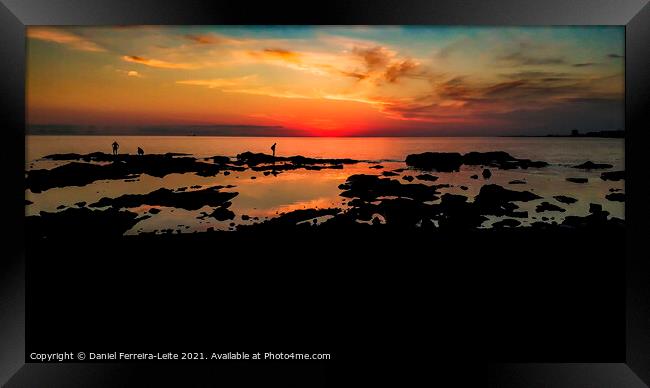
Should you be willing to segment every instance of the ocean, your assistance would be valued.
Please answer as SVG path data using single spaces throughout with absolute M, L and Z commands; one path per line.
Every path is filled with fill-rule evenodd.
M 244 151 L 271 153 L 270 147 L 275 143 L 277 156 L 302 156 L 319 158 L 350 158 L 365 161 L 357 164 L 345 165 L 343 169 L 326 169 L 318 171 L 300 169 L 282 172 L 276 176 L 248 170 L 227 175 L 221 174 L 211 177 L 202 177 L 192 173 L 168 175 L 160 178 L 144 175 L 135 180 L 113 180 L 97 181 L 85 186 L 53 188 L 36 194 L 26 189 L 26 199 L 33 203 L 26 205 L 26 215 L 35 215 L 41 212 L 56 212 L 66 207 L 76 207 L 79 202 L 92 203 L 104 197 L 112 198 L 125 194 L 145 194 L 160 188 L 191 190 L 190 187 L 231 186 L 228 191 L 238 192 L 230 208 L 236 216 L 233 220 L 219 221 L 200 216 L 211 209 L 206 207 L 197 211 L 160 207 L 155 215 L 150 214 L 151 206 L 145 205 L 127 210 L 149 215 L 125 234 L 171 231 L 186 233 L 208 230 L 232 230 L 238 226 L 263 221 L 293 210 L 313 208 L 347 208 L 347 199 L 340 196 L 339 185 L 353 174 L 375 174 L 407 167 L 404 162 L 406 155 L 430 151 L 437 152 L 505 151 L 514 157 L 549 162 L 549 167 L 511 170 L 491 169 L 492 175 L 488 180 L 480 177 L 483 167 L 463 165 L 460 171 L 451 173 L 433 172 L 439 179 L 434 184 L 449 184 L 440 192 L 465 195 L 470 202 L 484 184 L 496 184 L 515 190 L 529 190 L 545 199 L 518 204 L 530 213 L 528 219 L 520 220 L 523 225 L 538 221 L 559 223 L 568 215 L 586 215 L 591 203 L 599 204 L 614 217 L 624 219 L 624 203 L 609 200 L 604 197 L 611 192 L 624 192 L 624 181 L 605 181 L 599 178 L 602 171 L 624 170 L 624 139 L 591 138 L 474 137 L 319 138 L 311 137 L 235 137 L 167 136 L 26 136 L 26 166 L 27 170 L 48 169 L 68 162 L 44 160 L 45 156 L 58 153 L 72 153 L 111 152 L 111 144 L 116 140 L 120 145 L 119 152 L 134 154 L 139 146 L 148 154 L 186 153 L 199 158 L 221 155 L 233 158 Z M 587 161 L 611 164 L 613 168 L 606 170 L 584 170 L 571 167 Z M 536 212 L 536 207 L 542 200 L 561 206 L 567 211 Z M 552 198 L 558 195 L 570 196 L 579 200 L 572 204 L 559 204 Z M 393 178 L 405 183 L 404 176 L 416 176 L 419 172 L 406 169 Z M 581 184 L 566 181 L 570 177 L 588 178 L 588 182 Z M 491 217 L 483 226 L 488 227 L 500 218 Z M 525 184 L 511 184 L 522 180 Z M 413 183 L 433 184 L 417 181 Z M 381 165 L 381 169 L 371 167 Z M 477 174 L 479 179 L 471 178 Z

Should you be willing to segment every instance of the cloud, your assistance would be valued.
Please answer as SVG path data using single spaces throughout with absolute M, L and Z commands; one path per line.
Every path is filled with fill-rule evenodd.
M 418 67 L 417 63 L 410 59 L 404 59 L 406 60 L 389 65 L 386 69 L 384 75 L 385 79 L 389 82 L 394 83 L 401 77 L 409 75 L 413 72 L 412 71 Z
M 525 66 L 534 65 L 554 65 L 563 64 L 567 62 L 564 58 L 557 56 L 535 56 L 522 52 L 515 52 L 497 57 L 497 61 L 504 62 L 510 65 L 521 65 Z
M 157 68 L 172 69 L 195 69 L 201 67 L 200 65 L 188 63 L 178 63 L 163 61 L 162 60 L 150 59 L 138 56 L 122 56 L 122 59 L 127 62 L 136 63 L 148 66 Z
M 107 50 L 86 38 L 60 28 L 40 27 L 27 27 L 27 36 L 30 38 L 45 41 L 53 42 L 65 45 L 76 50 L 92 52 L 102 52 Z
M 279 48 L 267 48 L 260 51 L 255 51 L 251 52 L 251 55 L 268 59 L 275 59 L 293 63 L 297 63 L 301 61 L 300 56 L 297 52 Z
M 241 87 L 244 85 L 249 85 L 258 77 L 255 75 L 250 75 L 242 77 L 234 78 L 221 78 L 202 80 L 184 80 L 176 81 L 177 84 L 187 85 L 202 86 L 207 87 L 211 89 L 224 89 L 236 87 Z
M 204 45 L 227 44 L 238 44 L 242 43 L 242 41 L 225 36 L 213 33 L 209 33 L 205 34 L 188 34 L 183 37 L 195 43 Z
M 386 66 L 394 55 L 395 54 L 384 47 L 378 46 L 368 48 L 358 47 L 354 47 L 352 51 L 354 55 L 358 56 L 363 59 L 368 70 L 372 70 Z
M 143 76 L 138 71 L 132 70 L 128 70 L 116 69 L 117 72 L 125 75 L 129 77 L 142 78 Z

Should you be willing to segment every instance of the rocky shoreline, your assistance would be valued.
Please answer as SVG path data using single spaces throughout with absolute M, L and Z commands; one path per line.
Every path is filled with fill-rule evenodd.
M 289 211 L 264 219 L 254 218 L 253 222 L 239 225 L 231 223 L 231 230 L 270 232 L 282 230 L 346 231 L 350 230 L 449 231 L 480 229 L 492 217 L 502 217 L 491 225 L 490 230 L 498 231 L 504 228 L 554 229 L 622 228 L 624 220 L 612 216 L 598 204 L 591 204 L 587 216 L 568 216 L 561 222 L 543 222 L 538 220 L 523 226 L 520 219 L 538 219 L 533 213 L 566 212 L 561 205 L 550 203 L 548 199 L 569 205 L 579 200 L 567 195 L 544 198 L 528 190 L 513 190 L 494 183 L 484 183 L 475 197 L 440 192 L 450 184 L 436 184 L 438 177 L 431 172 L 457 172 L 463 164 L 483 168 L 483 180 L 489 180 L 492 174 L 490 170 L 541 169 L 548 166 L 548 162 L 514 158 L 504 151 L 493 152 L 447 153 L 430 152 L 408 155 L 405 160 L 407 168 L 383 172 L 384 166 L 375 162 L 350 159 L 322 159 L 299 156 L 277 157 L 265 154 L 245 152 L 233 158 L 222 156 L 198 159 L 184 154 L 120 155 L 116 156 L 102 153 L 49 155 L 44 159 L 68 163 L 49 169 L 30 170 L 26 174 L 26 189 L 36 193 L 59 187 L 82 186 L 101 180 L 124 180 L 137 179 L 143 174 L 160 177 L 176 173 L 212 176 L 250 170 L 276 175 L 289 170 L 343 169 L 347 164 L 372 163 L 371 169 L 378 174 L 352 174 L 338 188 L 345 207 L 315 208 Z M 155 208 L 143 215 L 128 209 L 144 206 L 160 206 L 195 211 L 207 206 L 212 212 L 203 212 L 198 218 L 211 217 L 220 221 L 234 220 L 236 214 L 230 209 L 231 203 L 239 194 L 232 185 L 206 187 L 196 186 L 173 189 L 162 188 L 145 194 L 124 194 L 114 198 L 104 197 L 92 203 L 79 202 L 75 208 L 63 206 L 56 212 L 44 212 L 26 217 L 28 235 L 38 238 L 56 238 L 66 235 L 80 236 L 89 235 L 120 236 L 142 220 L 155 216 L 160 210 Z M 609 170 L 611 165 L 588 161 L 573 168 Z M 624 171 L 604 171 L 601 176 L 602 181 L 624 179 Z M 521 203 L 543 199 L 532 213 L 519 207 Z M 612 192 L 605 199 L 624 203 L 624 193 Z M 165 233 L 182 233 L 181 228 L 167 229 Z M 586 178 L 566 178 L 577 183 L 586 182 Z M 400 179 L 394 177 L 405 171 L 411 172 Z M 510 184 L 524 184 L 528 182 L 517 180 Z M 248 215 L 240 215 L 242 219 L 251 220 Z M 211 228 L 206 233 L 219 232 Z

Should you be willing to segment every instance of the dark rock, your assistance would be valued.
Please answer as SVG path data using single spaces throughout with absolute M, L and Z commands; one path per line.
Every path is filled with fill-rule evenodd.
M 245 164 L 251 167 L 263 164 L 275 164 L 279 162 L 288 162 L 293 165 L 294 168 L 304 168 L 304 166 L 313 165 L 332 165 L 355 164 L 361 161 L 346 158 L 342 159 L 328 159 L 310 158 L 298 155 L 299 156 L 282 157 L 260 153 L 245 152 L 237 155 L 237 161 L 242 164 Z
M 408 182 L 412 182 L 414 179 L 414 177 L 409 175 L 405 175 L 407 176 L 403 176 L 402 179 L 408 181 Z
M 611 201 L 624 202 L 625 202 L 625 194 L 623 193 L 610 193 L 605 196 L 605 198 Z
M 526 184 L 527 182 L 523 180 L 513 180 L 508 183 L 514 185 L 517 184 Z
M 512 227 L 516 227 L 520 225 L 521 223 L 520 221 L 513 219 L 503 219 L 492 224 L 492 227 L 495 228 Z
M 602 205 L 593 203 L 590 203 L 589 210 L 590 214 L 591 213 L 597 214 L 603 212 L 602 207 Z
M 395 176 L 397 176 L 400 175 L 394 172 L 388 171 L 384 171 L 383 170 L 382 175 L 386 177 Z
M 251 176 L 250 179 L 255 180 L 256 178 L 256 176 Z
M 26 200 L 25 198 L 25 205 L 29 205 L 33 204 L 33 202 L 29 200 Z
M 482 175 L 484 179 L 489 179 L 492 175 L 491 171 L 489 169 L 485 169 L 482 171 Z
M 230 158 L 225 156 L 214 156 L 208 159 L 212 160 L 214 163 L 219 164 L 226 164 L 230 163 Z
M 197 210 L 204 206 L 212 206 L 212 207 L 224 205 L 228 201 L 239 194 L 235 192 L 221 192 L 222 186 L 215 186 L 199 190 L 183 192 L 175 192 L 166 188 L 162 188 L 146 194 L 126 194 L 113 199 L 105 197 L 88 206 L 95 207 L 111 206 L 117 208 L 122 208 L 137 207 L 142 205 L 163 206 L 186 209 L 184 210 Z
M 610 187 L 609 192 L 619 192 L 623 189 L 617 188 L 611 188 Z
M 472 179 L 478 179 L 479 177 L 479 176 L 475 174 L 469 177 Z
M 86 203 L 85 201 L 81 201 L 74 204 L 79 207 L 83 207 L 87 204 Z
M 468 190 L 468 187 L 463 185 L 462 186 L 461 184 L 460 189 L 464 191 Z
M 541 161 L 534 161 L 527 159 L 518 159 L 503 151 L 494 151 L 492 152 L 470 152 L 462 156 L 462 163 L 466 165 L 481 165 L 493 167 L 501 169 L 512 169 L 517 168 L 526 169 L 530 167 L 533 168 L 539 168 L 546 167 L 548 163 Z
M 435 170 L 445 172 L 459 171 L 462 161 L 462 157 L 460 153 L 425 152 L 420 154 L 411 154 L 407 156 L 405 161 L 407 165 L 418 169 L 427 170 Z
M 423 181 L 429 181 L 433 182 L 439 179 L 437 176 L 435 176 L 428 174 L 421 174 L 416 176 L 417 179 Z
M 396 180 L 385 178 L 380 178 L 374 175 L 357 174 L 350 176 L 344 184 L 339 185 L 339 189 L 344 190 L 340 195 L 347 198 L 359 198 L 364 201 L 373 200 L 379 197 L 386 196 L 391 196 L 411 198 L 420 201 L 431 201 L 437 199 L 437 186 L 429 186 L 422 184 L 402 184 Z
M 568 177 L 570 178 L 566 178 L 566 182 L 567 181 L 574 183 L 586 183 L 588 182 L 588 178 L 582 178 Z
M 519 207 L 511 202 L 515 201 L 526 202 L 542 198 L 537 195 L 528 191 L 518 191 L 510 190 L 494 184 L 489 184 L 481 187 L 479 194 L 475 197 L 474 204 L 481 214 L 489 215 L 502 216 L 510 215 Z
M 600 176 L 602 180 L 609 181 L 617 181 L 624 180 L 625 178 L 625 171 L 612 171 L 610 172 L 603 172 Z
M 58 210 L 64 209 L 68 206 L 63 205 L 60 205 L 55 208 Z
M 329 215 L 335 215 L 341 212 L 341 209 L 337 208 L 327 208 L 325 209 L 301 209 L 282 214 L 279 217 L 273 218 L 258 224 L 240 226 L 243 230 L 268 227 L 276 228 L 289 227 L 294 227 L 299 223 L 318 217 Z
M 110 208 L 106 210 L 92 210 L 88 208 L 68 208 L 62 211 L 54 213 L 40 212 L 40 216 L 32 216 L 26 217 L 26 233 L 30 236 L 40 238 L 56 238 L 67 239 L 72 238 L 77 239 L 92 236 L 104 239 L 121 236 L 146 216 L 139 219 L 137 213 Z
M 248 215 L 242 215 L 241 218 L 242 220 L 246 221 L 250 219 L 250 216 Z
M 556 205 L 552 204 L 548 202 L 542 202 L 542 203 L 536 206 L 536 212 L 538 213 L 548 211 L 554 211 L 565 212 L 566 210 Z
M 160 213 L 162 211 L 158 208 L 151 208 L 147 211 L 150 213 L 155 215 L 156 214 Z
M 583 164 L 573 166 L 573 168 L 584 169 L 589 169 L 587 170 L 596 169 L 608 169 L 614 167 L 610 164 L 599 163 L 595 163 L 591 161 L 586 161 L 588 162 L 582 163 Z
M 373 165 L 375 166 L 371 166 L 368 168 L 375 169 L 382 169 L 385 167 L 381 165 Z
M 577 199 L 576 199 L 572 197 L 562 195 L 558 195 L 553 197 L 555 199 L 559 202 L 567 204 L 571 204 L 577 202 Z
M 227 205 L 225 205 L 215 208 L 213 212 L 208 215 L 210 217 L 214 218 L 219 221 L 222 221 L 231 220 L 235 218 L 235 214 L 230 210 L 227 208 L 230 204 L 228 201 Z
M 224 169 L 242 170 L 242 167 L 229 165 L 225 166 L 201 162 L 192 157 L 179 157 L 175 154 L 170 153 L 162 155 L 158 154 L 140 155 L 112 155 L 101 153 L 92 153 L 87 155 L 71 154 L 55 154 L 45 158 L 56 160 L 82 160 L 88 162 L 104 162 L 104 164 L 83 163 L 75 161 L 49 170 L 32 170 L 27 172 L 26 185 L 32 192 L 40 192 L 54 187 L 81 186 L 100 180 L 132 180 L 143 174 L 160 178 L 173 173 L 195 173 L 201 176 L 212 176 Z

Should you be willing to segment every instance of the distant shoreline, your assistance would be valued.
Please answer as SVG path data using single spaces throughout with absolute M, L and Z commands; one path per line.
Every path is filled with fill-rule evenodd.
M 205 134 L 198 135 L 176 134 L 123 134 L 111 133 L 99 134 L 95 133 L 91 134 L 63 133 L 56 134 L 50 133 L 26 133 L 25 136 L 97 136 L 142 137 L 146 136 L 155 137 L 233 137 L 231 138 L 246 137 L 255 138 L 255 137 L 278 138 L 613 138 L 625 138 L 625 136 L 585 136 L 555 135 L 460 135 L 412 135 L 408 136 L 392 135 L 381 136 L 375 135 L 336 136 L 310 135 L 227 135 Z

